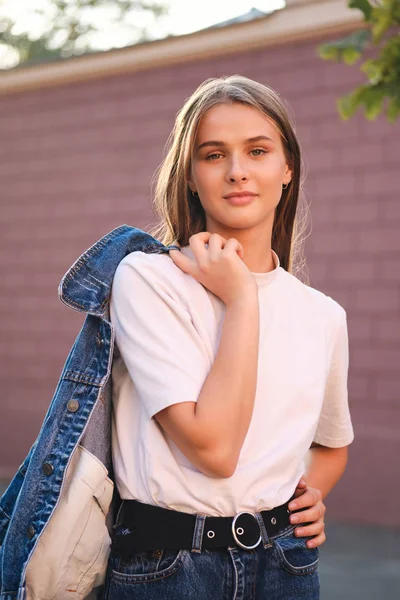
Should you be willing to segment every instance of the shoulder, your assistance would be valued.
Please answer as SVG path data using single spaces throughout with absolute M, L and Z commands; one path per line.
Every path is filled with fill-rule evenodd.
M 147 283 L 156 291 L 163 291 L 174 296 L 174 292 L 181 297 L 185 290 L 187 285 L 187 280 L 190 276 L 177 267 L 168 254 L 150 253 L 139 251 L 134 251 L 125 256 L 118 265 L 114 277 L 114 285 L 126 285 L 130 286 L 136 283 Z
M 311 310 L 334 325 L 339 324 L 346 319 L 346 312 L 342 305 L 340 304 L 334 299 L 323 292 L 303 282 L 289 272 L 285 271 L 286 280 L 293 293 L 293 298 L 296 303 L 300 297 Z

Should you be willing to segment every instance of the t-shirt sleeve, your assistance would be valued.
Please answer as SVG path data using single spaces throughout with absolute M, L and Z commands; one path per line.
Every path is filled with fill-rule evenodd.
M 330 356 L 330 362 L 322 409 L 314 438 L 314 442 L 325 446 L 334 448 L 349 445 L 354 439 L 354 433 L 350 413 L 348 399 L 348 378 L 349 356 L 349 347 L 346 311 L 336 303 L 339 314 L 334 330 L 331 336 L 331 342 L 329 350 Z
M 188 401 L 196 401 L 211 367 L 210 360 L 203 342 L 193 324 L 190 313 L 178 289 L 187 284 L 176 271 L 177 267 L 170 258 L 163 255 L 152 255 L 138 251 L 130 254 L 121 261 L 116 270 L 113 282 L 110 303 L 110 317 L 115 333 L 115 341 L 140 399 L 150 418 L 163 409 L 173 404 Z

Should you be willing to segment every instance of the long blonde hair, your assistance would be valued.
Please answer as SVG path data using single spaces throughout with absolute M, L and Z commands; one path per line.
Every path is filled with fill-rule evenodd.
M 195 138 L 202 117 L 212 107 L 218 104 L 230 102 L 241 103 L 256 108 L 273 121 L 280 133 L 287 164 L 292 171 L 292 179 L 287 188 L 283 189 L 281 199 L 276 209 L 272 232 L 271 246 L 279 256 L 281 267 L 292 273 L 299 271 L 303 266 L 300 256 L 302 238 L 307 222 L 307 207 L 304 217 L 297 217 L 299 197 L 301 197 L 302 180 L 300 147 L 292 124 L 284 104 L 277 92 L 269 87 L 239 75 L 233 75 L 220 78 L 211 78 L 203 82 L 187 100 L 177 115 L 175 124 L 166 144 L 169 148 L 165 157 L 155 174 L 154 207 L 161 221 L 148 232 L 167 246 L 177 241 L 182 246 L 188 245 L 190 236 L 206 229 L 206 214 L 198 198 L 191 191 L 188 184 L 191 168 Z

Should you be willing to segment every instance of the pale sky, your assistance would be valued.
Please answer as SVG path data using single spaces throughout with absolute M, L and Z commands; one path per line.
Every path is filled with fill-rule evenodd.
M 253 7 L 265 12 L 270 12 L 284 6 L 284 0 L 205 0 L 198 1 L 189 0 L 168 0 L 164 2 L 170 6 L 170 15 L 152 26 L 150 20 L 141 24 L 150 26 L 153 37 L 161 38 L 169 33 L 176 35 L 192 32 L 240 15 L 247 12 Z M 48 0 L 0 0 L 0 16 L 10 16 L 15 20 L 17 25 L 16 32 L 28 31 L 39 36 L 44 23 L 34 12 L 34 8 L 52 6 Z M 125 33 L 121 28 L 117 30 L 110 27 L 109 20 L 112 10 L 112 2 L 110 9 L 104 11 L 96 20 L 101 31 L 95 38 L 96 46 L 102 49 L 106 49 L 112 45 L 124 46 L 132 43 L 129 39 L 130 33 L 128 29 Z M 9 53 L 6 57 L 0 46 L 0 64 L 12 66 L 13 58 Z M 51 8 L 48 17 L 51 18 Z M 137 23 L 137 16 L 133 17 Z

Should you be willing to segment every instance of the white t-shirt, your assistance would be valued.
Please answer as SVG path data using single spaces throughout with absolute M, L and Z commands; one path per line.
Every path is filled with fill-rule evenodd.
M 230 516 L 242 511 L 257 511 L 281 505 L 291 497 L 301 476 L 305 473 L 305 457 L 313 441 L 328 447 L 341 447 L 350 444 L 354 437 L 348 403 L 347 381 L 349 357 L 346 312 L 336 301 L 302 282 L 282 268 L 274 251 L 275 270 L 265 273 L 253 273 L 258 285 L 260 312 L 260 329 L 258 378 L 253 416 L 234 474 L 228 478 L 209 477 L 196 468 L 166 434 L 153 416 L 162 409 L 175 403 L 197 400 L 217 353 L 226 304 L 176 265 L 167 254 L 149 254 L 136 251 L 126 256 L 117 267 L 112 289 L 110 315 L 115 331 L 116 348 L 113 359 L 113 395 L 112 450 L 116 481 L 121 499 L 136 499 L 142 502 L 191 513 L 201 512 L 213 516 Z M 184 246 L 181 252 L 193 258 L 190 246 Z

